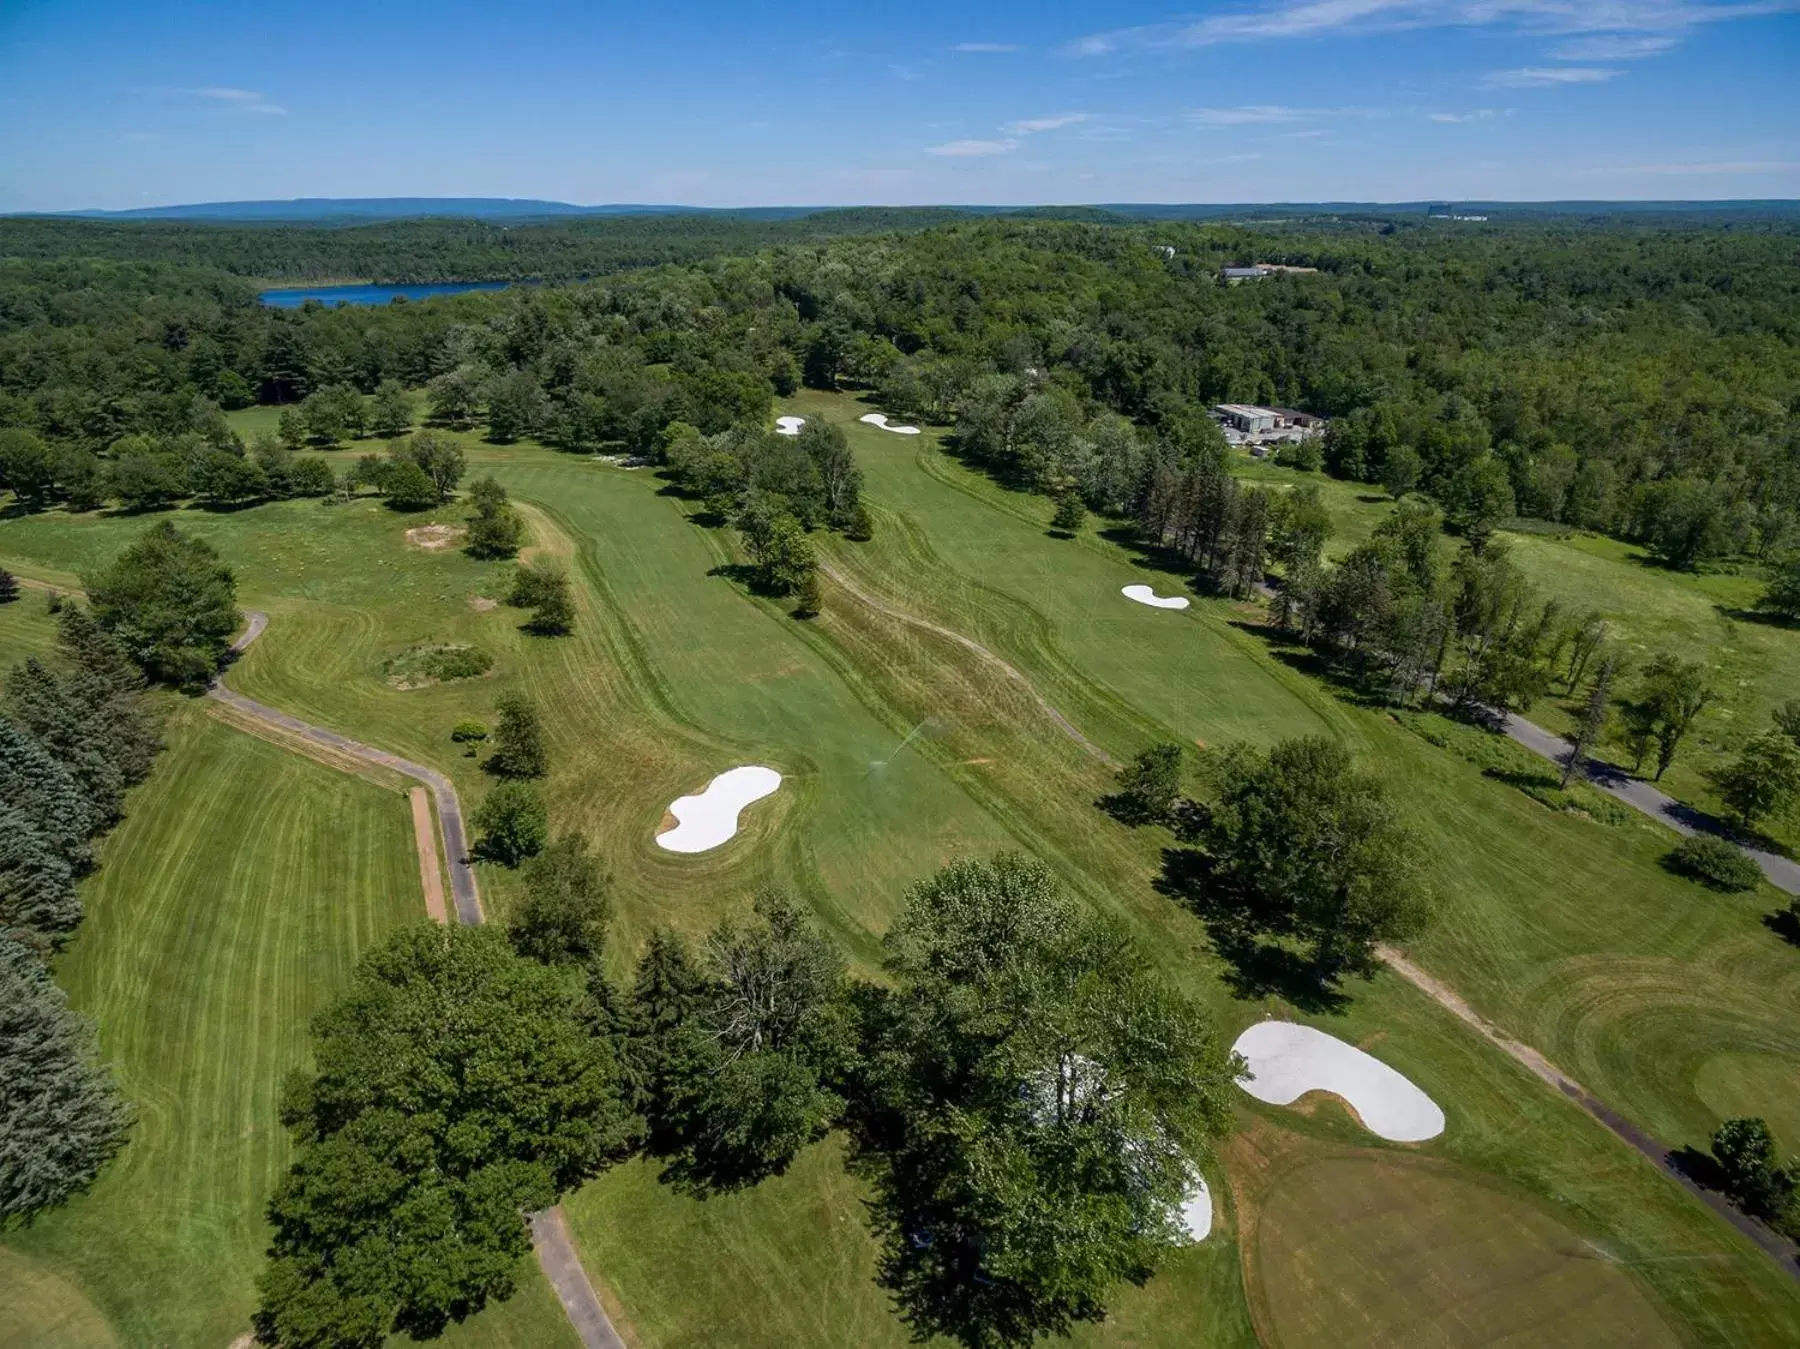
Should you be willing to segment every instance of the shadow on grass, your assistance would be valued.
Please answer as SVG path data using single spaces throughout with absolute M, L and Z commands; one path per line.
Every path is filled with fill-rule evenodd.
M 1795 907 L 1791 906 L 1765 915 L 1762 920 L 1764 926 L 1779 936 L 1790 945 L 1800 948 L 1800 913 L 1796 912 Z
M 1740 622 L 1789 631 L 1800 630 L 1800 618 L 1791 618 L 1776 612 L 1767 610 L 1733 608 L 1722 605 L 1714 605 L 1715 612 L 1725 618 Z
M 1722 1170 L 1711 1154 L 1689 1145 L 1669 1151 L 1666 1159 L 1670 1167 L 1702 1190 L 1725 1194 L 1725 1178 Z
M 1277 995 L 1301 1011 L 1314 1014 L 1341 1013 L 1350 1003 L 1336 975 L 1326 972 L 1282 941 L 1279 934 L 1260 930 L 1249 915 L 1210 885 L 1210 860 L 1198 849 L 1172 846 L 1163 851 L 1163 871 L 1155 883 L 1155 889 L 1189 908 L 1204 924 L 1215 949 L 1228 966 L 1222 979 L 1233 996 L 1248 1001 Z

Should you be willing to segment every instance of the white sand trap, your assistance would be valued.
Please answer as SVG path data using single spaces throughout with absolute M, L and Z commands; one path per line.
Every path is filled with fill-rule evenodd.
M 1189 1239 L 1194 1242 L 1202 1241 L 1209 1235 L 1213 1220 L 1213 1207 L 1209 1189 L 1203 1177 L 1196 1176 L 1196 1188 L 1185 1196 L 1179 1214 L 1180 1221 Z
M 1123 586 L 1121 593 L 1133 601 L 1156 608 L 1179 610 L 1189 608 L 1190 602 L 1188 598 L 1180 596 L 1161 597 L 1156 594 L 1151 586 L 1140 584 Z
M 1370 1131 L 1389 1141 L 1417 1142 L 1435 1137 L 1444 1131 L 1446 1117 L 1436 1103 L 1405 1076 L 1359 1049 L 1325 1033 L 1305 1025 L 1269 1020 L 1247 1028 L 1232 1047 L 1247 1060 L 1251 1075 L 1239 1079 L 1239 1085 L 1258 1100 L 1283 1106 L 1316 1089 L 1343 1097 Z
M 776 418 L 776 433 L 785 436 L 797 436 L 806 419 L 798 416 L 786 415 Z
M 920 435 L 920 429 L 914 426 L 889 424 L 886 414 L 876 413 L 864 415 L 858 419 L 862 422 L 893 433 L 905 435 Z
M 769 767 L 741 766 L 715 776 L 701 793 L 679 797 L 667 809 L 678 825 L 657 835 L 655 842 L 664 849 L 681 853 L 699 853 L 723 844 L 737 833 L 739 814 L 745 807 L 775 792 L 781 784 L 782 775 Z

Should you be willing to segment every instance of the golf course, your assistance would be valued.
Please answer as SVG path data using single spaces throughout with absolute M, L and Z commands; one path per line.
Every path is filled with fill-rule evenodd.
M 1207 1166 L 1213 1231 L 1072 1335 L 1077 1344 L 1791 1344 L 1800 1340 L 1800 1282 L 1715 1210 L 1413 984 L 1385 970 L 1330 1005 L 1299 1006 L 1223 961 L 1200 919 L 1162 886 L 1168 832 L 1121 825 L 1098 808 L 1121 764 L 1155 742 L 1205 748 L 1324 735 L 1378 776 L 1423 844 L 1440 917 L 1405 953 L 1506 1036 L 1529 1047 L 1666 1148 L 1701 1148 L 1725 1118 L 1760 1114 L 1786 1139 L 1800 1139 L 1800 959 L 1763 924 L 1777 893 L 1714 894 L 1661 865 L 1673 837 L 1652 821 L 1553 810 L 1321 676 L 1270 624 L 1263 601 L 1202 594 L 1101 519 L 1063 537 L 1045 498 L 1015 491 L 951 453 L 938 426 L 905 436 L 866 420 L 876 402 L 811 390 L 779 401 L 777 412 L 842 427 L 861 472 L 873 537 L 817 536 L 823 605 L 808 621 L 738 579 L 739 544 L 653 467 L 458 434 L 471 473 L 504 485 L 525 521 L 525 562 L 566 567 L 575 611 L 569 636 L 534 636 L 505 599 L 514 565 L 467 556 L 462 503 L 406 514 L 365 497 L 164 513 L 222 557 L 268 629 L 223 675 L 245 697 L 442 771 L 474 810 L 495 784 L 450 732 L 522 692 L 541 709 L 552 767 L 543 788 L 553 830 L 584 836 L 612 875 L 606 967 L 623 981 L 655 927 L 699 936 L 768 886 L 796 895 L 855 970 L 872 977 L 907 887 L 948 863 L 1014 849 L 1044 860 L 1083 907 L 1125 926 L 1161 976 L 1208 1007 L 1226 1042 L 1266 1018 L 1304 1023 L 1371 1054 L 1442 1108 L 1442 1132 L 1418 1142 L 1385 1142 L 1334 1094 L 1312 1090 L 1283 1106 L 1235 1095 L 1236 1131 Z M 308 1062 L 307 1022 L 345 987 L 358 953 L 424 911 L 405 783 L 347 770 L 232 723 L 214 702 L 158 693 L 167 747 L 82 886 L 88 917 L 56 968 L 140 1114 L 128 1146 L 88 1193 L 0 1240 L 0 1342 L 25 1345 L 228 1344 L 247 1328 L 268 1229 L 263 1210 L 292 1152 L 276 1105 L 286 1076 Z M 909 1334 L 877 1282 L 862 1188 L 832 1133 L 755 1188 L 703 1198 L 679 1191 L 642 1157 L 610 1169 L 562 1201 L 585 1267 L 624 1342 L 640 1346 L 904 1344 Z M 1518 550 L 1532 574 L 1707 643 L 1706 586 L 1645 571 L 1609 544 L 1531 537 Z M 131 514 L 50 510 L 0 525 L 0 567 L 72 593 L 144 529 Z M 450 1329 L 449 1343 L 574 1344 L 551 1289 L 530 1265 L 515 1296 Z M 665 810 L 745 765 L 769 769 L 723 840 L 688 853 L 657 844 Z M 1765 627 L 1734 649 L 1738 716 L 1760 719 L 1800 669 L 1800 632 Z M 0 669 L 51 648 L 55 624 L 34 589 L 0 612 Z M 407 660 L 427 648 L 480 651 L 492 661 L 475 677 L 410 681 Z M 503 921 L 520 898 L 517 872 L 478 865 L 488 917 Z M 1346 495 L 1342 538 L 1372 530 L 1385 505 Z M 1184 610 L 1131 602 L 1132 585 L 1192 601 Z

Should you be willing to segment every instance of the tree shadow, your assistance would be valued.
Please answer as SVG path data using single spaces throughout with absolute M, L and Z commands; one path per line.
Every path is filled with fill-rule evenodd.
M 1771 610 L 1743 609 L 1716 604 L 1713 609 L 1721 616 L 1731 620 L 1784 630 L 1800 629 L 1800 618 L 1791 618 Z
M 748 589 L 751 593 L 768 598 L 780 598 L 782 593 L 770 586 L 764 578 L 761 569 L 750 563 L 719 563 L 707 571 L 708 576 L 723 577 Z
M 1800 947 L 1800 914 L 1793 905 L 1764 915 L 1762 921 L 1764 926 L 1779 936 L 1790 945 Z
M 1703 1190 L 1725 1194 L 1725 1178 L 1722 1169 L 1711 1154 L 1689 1145 L 1669 1151 L 1665 1159 L 1669 1166 L 1692 1183 Z
M 1276 995 L 1307 1014 L 1341 1013 L 1351 1001 L 1339 986 L 1339 976 L 1324 970 L 1282 941 L 1281 934 L 1260 928 L 1251 917 L 1210 882 L 1211 862 L 1200 849 L 1174 846 L 1163 851 L 1163 869 L 1154 888 L 1190 909 L 1207 928 L 1209 939 L 1227 967 L 1222 979 L 1235 998 L 1252 1001 Z
M 1165 824 L 1170 822 L 1157 812 L 1148 808 L 1139 800 L 1127 793 L 1113 792 L 1102 796 L 1095 801 L 1095 806 L 1116 821 L 1128 827 L 1135 828 L 1155 824 Z

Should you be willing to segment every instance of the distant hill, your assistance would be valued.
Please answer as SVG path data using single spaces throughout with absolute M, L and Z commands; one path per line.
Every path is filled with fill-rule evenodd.
M 392 198 L 301 198 L 285 200 L 217 202 L 117 210 L 88 210 L 54 213 L 63 216 L 102 219 L 147 219 L 293 223 L 347 221 L 361 222 L 440 217 L 473 218 L 487 220 L 537 220 L 569 216 L 661 215 L 724 213 L 694 206 L 620 203 L 586 206 L 548 200 L 477 197 L 396 197 Z M 820 209 L 811 207 L 771 207 L 729 212 L 753 218 L 791 218 Z

